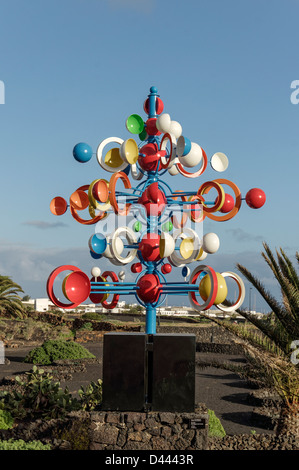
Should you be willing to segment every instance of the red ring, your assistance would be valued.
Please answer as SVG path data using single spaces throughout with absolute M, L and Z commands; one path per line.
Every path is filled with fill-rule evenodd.
M 203 163 L 201 167 L 197 172 L 193 173 L 188 172 L 185 170 L 184 169 L 181 163 L 176 163 L 177 168 L 180 173 L 184 176 L 191 178 L 195 178 L 199 176 L 206 170 L 208 162 L 207 156 L 204 150 L 202 148 L 203 158 Z
M 209 268 L 210 272 L 211 275 L 214 282 L 214 290 L 211 299 L 209 303 L 205 308 L 204 310 L 206 310 L 212 307 L 216 298 L 218 287 L 218 282 L 216 274 L 214 270 L 209 266 L 206 266 Z M 191 281 L 191 284 L 195 284 L 196 281 L 198 277 L 204 270 L 203 268 L 202 270 L 198 271 L 195 275 Z M 190 292 L 192 299 L 196 305 L 200 305 L 197 301 L 196 299 L 195 292 Z
M 108 309 L 112 309 L 117 305 L 120 295 L 121 294 L 114 294 L 113 297 L 112 301 L 109 303 L 106 302 L 106 300 L 102 302 L 101 302 L 103 307 Z M 110 271 L 106 271 L 101 275 L 106 279 L 108 275 L 109 276 L 113 282 L 119 282 L 117 275 L 114 272 Z
M 170 146 L 171 148 L 169 157 L 166 163 L 164 164 L 162 163 L 162 159 L 160 159 L 160 166 L 163 170 L 164 169 L 168 168 L 169 165 L 171 160 L 173 149 L 173 147 L 171 137 L 169 133 L 165 133 L 161 141 L 160 145 L 160 149 L 161 151 L 162 144 L 164 140 L 164 139 L 168 139 L 169 143 L 170 141 Z
M 54 281 L 58 274 L 59 274 L 64 271 L 69 270 L 73 271 L 73 272 L 77 271 L 81 271 L 80 269 L 75 266 L 71 265 L 63 265 L 53 270 L 48 279 L 47 284 L 47 292 L 50 299 L 55 305 L 61 308 L 66 309 L 75 308 L 80 305 L 80 301 L 79 303 L 75 303 L 65 304 L 59 301 L 56 297 L 53 290 Z

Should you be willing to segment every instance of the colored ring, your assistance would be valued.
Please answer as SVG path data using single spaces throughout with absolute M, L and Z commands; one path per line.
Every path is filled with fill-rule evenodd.
M 89 225 L 94 224 L 103 219 L 106 214 L 107 213 L 103 212 L 100 214 L 89 220 L 85 220 L 78 216 L 77 211 L 78 210 L 71 206 L 70 205 L 70 209 L 71 213 L 75 220 L 82 224 L 87 225 Z M 88 190 L 89 186 L 90 185 L 84 185 L 77 189 L 79 190 L 77 191 L 81 190 L 85 191 Z
M 229 186 L 234 192 L 236 199 L 234 208 L 228 213 L 222 216 L 217 217 L 213 214 L 209 213 L 206 214 L 208 218 L 209 218 L 215 221 L 225 221 L 229 220 L 235 216 L 238 212 L 241 206 L 242 201 L 241 197 L 241 193 L 239 189 L 235 184 L 230 181 L 226 179 L 217 179 L 213 181 L 220 184 L 225 184 Z M 204 190 L 203 195 L 205 192 Z
M 176 166 L 178 170 L 183 176 L 191 178 L 195 178 L 199 176 L 206 170 L 208 162 L 207 156 L 204 150 L 202 148 L 203 158 L 203 159 L 201 167 L 197 172 L 193 173 L 188 172 L 185 170 L 180 162 L 176 163 Z
M 217 277 L 215 271 L 210 267 L 205 265 L 197 266 L 190 276 L 191 284 L 195 284 L 198 277 L 203 271 L 207 273 L 210 277 L 211 283 L 211 289 L 210 294 L 207 300 L 201 306 L 197 301 L 194 292 L 189 292 L 188 294 L 190 302 L 194 308 L 198 311 L 206 310 L 210 308 L 214 303 L 217 293 L 218 288 L 218 284 Z
M 165 169 L 169 167 L 170 162 L 174 160 L 175 155 L 173 155 L 173 150 L 175 142 L 174 141 L 175 138 L 168 133 L 165 133 L 161 141 L 160 148 L 160 150 L 166 150 L 166 145 L 169 140 L 171 148 L 170 152 L 169 157 L 166 161 L 166 163 L 163 163 L 163 159 L 166 157 L 161 156 L 160 161 L 160 167 L 163 169 Z
M 214 181 L 209 181 L 204 183 L 203 183 L 198 190 L 197 195 L 200 196 L 209 192 L 212 187 L 216 189 L 218 194 L 218 200 L 215 205 L 211 207 L 207 207 L 203 201 L 204 211 L 207 213 L 211 213 L 217 211 L 221 209 L 224 203 L 225 199 L 225 193 L 222 187 L 218 182 Z
M 115 172 L 124 170 L 128 165 L 128 163 L 124 162 L 118 167 L 113 168 L 105 163 L 103 159 L 103 150 L 106 145 L 113 142 L 113 143 L 117 143 L 121 145 L 124 141 L 123 139 L 116 137 L 109 137 L 111 138 L 107 138 L 100 143 L 97 149 L 97 158 L 98 162 L 103 169 L 111 173 L 115 173 Z
M 104 212 L 110 209 L 111 208 L 111 204 L 108 196 L 108 201 L 105 203 L 98 203 L 98 202 L 94 197 L 92 193 L 93 187 L 97 182 L 102 181 L 106 181 L 106 180 L 99 179 L 95 179 L 90 185 L 88 189 L 88 195 L 90 203 L 94 208 Z M 109 187 L 109 184 L 107 180 L 107 186 Z
M 117 180 L 120 178 L 123 182 L 126 189 L 131 189 L 131 184 L 129 179 L 127 175 L 123 172 L 117 172 L 119 173 L 114 173 L 111 177 L 109 185 L 110 192 L 109 195 L 109 199 L 111 204 L 114 209 L 115 213 L 121 215 L 128 215 L 130 208 L 132 204 L 130 203 L 126 203 L 125 208 L 121 210 L 119 209 L 115 194 L 115 189 Z
M 240 276 L 232 272 L 224 272 L 220 274 L 224 277 L 229 277 L 235 280 L 239 288 L 239 294 L 236 303 L 230 306 L 225 306 L 222 304 L 216 304 L 216 307 L 221 310 L 225 312 L 231 312 L 235 310 L 241 306 L 244 301 L 245 297 L 245 287 L 243 281 Z
M 194 252 L 187 258 L 180 257 L 174 250 L 172 254 L 168 257 L 168 258 L 171 264 L 178 267 L 190 263 L 198 256 L 200 249 L 200 245 L 199 238 L 195 231 L 189 228 L 185 227 L 183 232 L 180 230 L 174 233 L 173 238 L 175 242 L 179 237 L 182 238 L 192 238 L 192 240 L 196 241 L 197 239 L 198 244 L 198 248 L 194 250 Z
M 171 221 L 174 227 L 177 228 L 181 228 L 185 226 L 188 219 L 188 214 L 184 212 L 181 218 L 181 222 L 179 223 L 175 215 L 172 215 L 171 217 Z M 185 196 L 180 196 L 182 201 L 185 202 L 187 202 L 187 197 Z M 176 190 L 174 194 L 181 192 L 183 192 L 183 190 Z M 172 196 L 172 199 L 176 200 L 179 195 L 177 196 Z
M 66 304 L 59 301 L 56 297 L 54 293 L 53 287 L 55 279 L 61 272 L 65 271 L 70 270 L 74 272 L 77 271 L 81 271 L 80 269 L 75 266 L 71 265 L 63 265 L 53 270 L 48 279 L 47 284 L 47 292 L 50 299 L 55 305 L 61 308 L 66 309 L 76 308 L 82 302 L 78 303 L 74 303 Z
M 201 212 L 201 215 L 197 218 L 196 218 L 192 215 L 193 213 L 196 209 L 191 207 L 190 210 L 190 214 L 189 216 L 192 221 L 196 223 L 202 222 L 205 218 L 206 214 L 204 210 L 204 208 Z M 201 206 L 202 204 L 203 206 L 204 200 L 202 196 L 195 195 L 189 197 L 188 201 L 194 201 L 196 200 L 201 202 Z
M 129 251 L 128 255 L 126 257 L 122 257 L 117 251 L 116 244 L 116 239 L 120 234 L 125 233 L 128 241 L 130 243 L 137 243 L 137 240 L 133 231 L 128 227 L 118 227 L 120 228 L 116 229 L 112 236 L 111 241 L 111 252 L 115 259 L 122 264 L 127 264 L 131 262 L 135 258 L 137 253 L 137 249 L 133 249 Z
M 137 167 L 137 164 L 132 164 L 131 167 L 131 173 L 134 180 L 141 180 L 143 178 L 143 174 L 141 170 Z
M 114 294 L 113 297 L 112 301 L 109 303 L 106 302 L 106 300 L 101 302 L 103 307 L 108 309 L 112 309 L 117 305 L 120 295 L 121 294 Z M 110 277 L 113 283 L 114 282 L 119 282 L 117 275 L 114 272 L 110 271 L 105 271 L 102 275 L 105 279 L 108 277 Z

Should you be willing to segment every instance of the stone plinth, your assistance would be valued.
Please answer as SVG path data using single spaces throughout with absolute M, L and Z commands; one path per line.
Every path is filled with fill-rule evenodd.
M 204 450 L 207 448 L 208 440 L 208 421 L 209 419 L 207 409 L 203 406 L 196 406 L 195 412 L 189 413 L 155 412 L 151 411 L 147 412 L 135 412 L 101 411 L 91 413 L 90 436 L 90 450 Z

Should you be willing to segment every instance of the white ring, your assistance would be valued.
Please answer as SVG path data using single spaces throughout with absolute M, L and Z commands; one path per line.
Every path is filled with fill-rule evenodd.
M 131 167 L 131 172 L 133 179 L 137 180 L 141 180 L 143 177 L 143 173 L 138 169 L 136 164 L 132 164 Z
M 128 164 L 129 163 L 125 162 L 118 167 L 114 168 L 113 168 L 106 164 L 105 163 L 103 159 L 103 150 L 106 145 L 113 142 L 121 145 L 124 141 L 123 139 L 116 137 L 109 137 L 111 138 L 107 138 L 100 143 L 97 149 L 97 158 L 98 162 L 103 169 L 111 173 L 113 173 L 124 170 L 128 165 Z
M 236 281 L 238 285 L 239 289 L 239 296 L 237 302 L 233 305 L 228 307 L 223 305 L 224 304 L 216 304 L 216 307 L 221 310 L 225 312 L 231 312 L 240 307 L 244 301 L 245 297 L 245 286 L 240 276 L 232 272 L 224 272 L 220 274 L 224 277 L 230 277 Z
M 186 259 L 182 258 L 181 256 L 177 255 L 175 251 L 168 258 L 171 263 L 175 266 L 180 267 L 186 264 L 190 263 L 199 255 L 200 249 L 201 248 L 199 238 L 195 231 L 185 226 L 183 231 L 179 230 L 176 231 L 173 236 L 175 242 L 178 237 L 183 238 L 187 238 L 186 232 L 193 240 L 198 241 L 198 248 L 194 250 L 192 254 Z
M 111 252 L 113 256 L 116 261 L 123 264 L 127 264 L 131 262 L 135 257 L 137 253 L 137 249 L 133 249 L 129 251 L 128 255 L 125 257 L 120 256 L 120 255 L 117 250 L 116 244 L 116 240 L 119 235 L 121 234 L 125 234 L 127 239 L 129 243 L 137 243 L 137 240 L 133 231 L 128 227 L 118 227 L 120 228 L 116 229 L 112 236 L 111 241 Z

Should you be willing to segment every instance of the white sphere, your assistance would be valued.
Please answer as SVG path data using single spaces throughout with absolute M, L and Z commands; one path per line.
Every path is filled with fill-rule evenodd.
M 189 168 L 197 166 L 201 161 L 203 156 L 202 148 L 196 143 L 192 142 L 191 145 L 191 149 L 190 151 L 187 155 L 179 157 L 178 156 L 180 163 Z
M 118 276 L 120 280 L 124 280 L 125 278 L 125 271 L 120 271 L 118 275 Z
M 209 254 L 210 254 L 214 253 L 218 251 L 220 245 L 220 241 L 218 236 L 217 235 L 217 234 L 211 232 L 204 235 L 203 240 L 202 247 L 203 251 Z
M 169 131 L 167 131 L 177 139 L 182 135 L 182 126 L 176 121 L 171 121 Z
M 95 278 L 99 277 L 101 273 L 101 269 L 98 267 L 93 267 L 91 270 L 91 275 Z
M 163 114 L 162 114 L 158 117 L 156 122 L 156 126 L 159 131 L 163 133 L 169 133 L 171 124 L 171 119 L 169 114 L 165 113 Z

